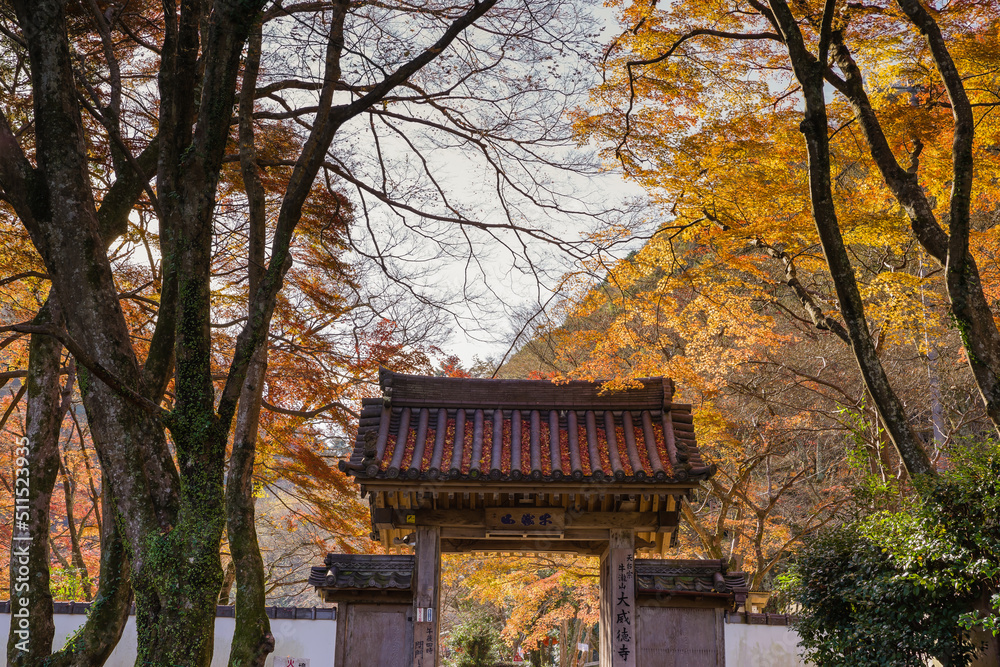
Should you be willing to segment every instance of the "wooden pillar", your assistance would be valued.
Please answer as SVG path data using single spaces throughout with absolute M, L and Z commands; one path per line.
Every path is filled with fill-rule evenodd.
M 635 631 L 638 627 L 635 598 L 634 555 L 634 531 L 630 529 L 611 529 L 608 548 L 600 560 L 600 667 L 637 667 Z
M 416 531 L 414 589 L 413 667 L 438 667 L 438 647 L 440 568 L 441 553 L 440 548 L 440 528 L 419 526 Z

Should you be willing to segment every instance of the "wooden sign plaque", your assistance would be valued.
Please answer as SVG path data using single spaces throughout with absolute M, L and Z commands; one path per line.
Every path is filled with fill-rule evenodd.
M 566 521 L 565 510 L 561 508 L 537 507 L 525 507 L 523 508 L 486 508 L 485 513 L 485 527 L 490 534 L 536 535 L 563 535 Z

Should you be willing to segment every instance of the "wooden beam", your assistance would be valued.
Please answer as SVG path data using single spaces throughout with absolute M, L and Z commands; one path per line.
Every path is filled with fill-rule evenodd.
M 665 510 L 658 513 L 658 525 L 657 532 L 668 533 L 677 529 L 679 522 L 679 513 L 677 510 L 669 511 Z
M 664 533 L 677 527 L 677 512 L 653 512 L 623 511 L 591 512 L 570 510 L 565 512 L 565 528 L 621 528 L 630 529 L 640 532 L 655 532 L 667 527 Z M 373 510 L 373 518 L 377 527 L 400 528 L 413 528 L 419 526 L 458 527 L 484 527 L 486 523 L 486 510 L 445 510 L 423 509 L 397 509 L 387 508 Z
M 438 667 L 438 652 L 439 602 L 441 548 L 440 529 L 436 527 L 416 527 L 414 590 L 414 598 L 413 667 Z
M 376 529 L 380 531 L 394 529 L 394 524 L 393 522 L 396 512 L 393 508 L 374 507 L 371 509 L 372 519 Z
M 442 539 L 457 539 L 470 540 L 497 539 L 522 542 L 528 544 L 535 543 L 540 540 L 555 541 L 559 540 L 578 541 L 605 542 L 609 539 L 609 529 L 599 528 L 567 529 L 559 534 L 542 534 L 494 532 L 488 529 L 479 527 L 452 527 L 446 526 L 440 528 Z
M 571 526 L 575 528 L 596 527 L 613 529 L 618 528 L 630 529 L 641 532 L 651 532 L 658 529 L 660 517 L 658 512 L 629 512 L 611 512 L 571 513 L 567 514 L 567 527 Z
M 344 603 L 346 608 L 346 603 L 375 604 L 394 604 L 411 605 L 414 594 L 409 590 L 387 589 L 385 590 L 321 590 L 320 595 L 323 601 L 329 603 Z M 346 622 L 346 618 L 337 617 L 338 622 L 342 620 Z
M 600 555 L 606 548 L 606 543 L 585 541 L 553 540 L 545 540 L 541 538 L 533 538 L 529 540 L 480 539 L 441 539 L 441 553 L 512 552 L 557 553 L 565 553 L 594 556 Z
M 538 494 L 575 493 L 586 495 L 604 496 L 608 494 L 624 494 L 647 493 L 684 495 L 690 490 L 699 486 L 701 482 L 695 481 L 679 483 L 647 481 L 639 482 L 576 482 L 571 480 L 534 482 L 530 480 L 492 482 L 488 481 L 480 481 L 473 483 L 461 480 L 407 480 L 397 478 L 392 480 L 366 479 L 362 482 L 362 488 L 373 492 L 403 490 L 425 491 L 429 490 L 435 493 L 474 493 L 478 495 L 495 492 L 508 493 L 523 493 L 533 496 Z
M 601 629 L 600 662 L 603 667 L 636 667 L 637 662 L 635 634 L 638 626 L 635 597 L 634 556 L 635 537 L 633 531 L 625 529 L 611 529 L 608 550 L 601 558 L 600 577 L 600 625 Z

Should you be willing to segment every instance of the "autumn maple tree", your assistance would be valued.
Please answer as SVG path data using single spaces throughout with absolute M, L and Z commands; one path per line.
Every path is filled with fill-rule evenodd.
M 752 588 L 766 587 L 778 564 L 802 538 L 837 520 L 850 497 L 876 493 L 885 503 L 901 499 L 908 473 L 931 473 L 950 442 L 994 431 L 980 356 L 962 316 L 993 328 L 992 314 L 954 311 L 955 297 L 995 303 L 997 130 L 996 11 L 980 3 L 952 3 L 925 13 L 905 3 L 673 3 L 615 3 L 623 30 L 603 52 L 604 82 L 593 91 L 594 108 L 579 112 L 580 139 L 605 146 L 605 157 L 648 191 L 653 206 L 647 225 L 614 230 L 643 244 L 624 260 L 591 261 L 566 282 L 568 295 L 501 372 L 509 376 L 602 379 L 612 391 L 632 377 L 666 375 L 676 379 L 680 400 L 694 403 L 700 445 L 719 465 L 719 472 L 696 498 L 682 502 L 681 552 L 722 559 L 747 572 Z M 959 212 L 972 186 L 966 229 L 948 227 L 960 254 L 945 258 L 923 242 L 932 214 L 949 224 L 953 200 Z M 922 191 L 906 199 L 886 181 L 887 158 L 876 140 L 878 131 Z M 949 58 L 958 64 L 976 132 L 962 131 L 962 97 L 946 84 Z M 979 287 L 949 283 L 947 268 L 970 258 L 978 263 Z M 939 24 L 950 56 L 927 43 L 914 23 Z M 837 94 L 816 97 L 809 67 L 816 67 Z M 967 167 L 976 173 L 971 186 L 953 175 Z M 820 68 L 825 19 L 826 33 L 828 62 Z M 813 108 L 806 105 L 806 85 L 813 85 Z M 930 206 L 912 212 L 913 196 Z M 846 82 L 864 79 L 865 86 L 848 90 Z M 859 66 L 851 70 L 849 45 Z
M 948 317 L 959 333 L 990 420 L 999 425 L 996 381 L 1000 339 L 991 309 L 997 164 L 996 10 L 989 3 L 955 2 L 940 6 L 912 0 L 870 3 L 754 1 L 744 2 L 649 4 L 618 4 L 625 29 L 605 50 L 607 81 L 594 92 L 600 112 L 579 119 L 582 135 L 604 142 L 608 155 L 651 192 L 671 218 L 656 230 L 649 244 L 660 248 L 659 266 L 665 271 L 721 266 L 751 294 L 778 278 L 795 303 L 792 313 L 849 345 L 877 416 L 910 474 L 932 474 L 934 469 L 882 362 L 882 350 L 896 332 L 912 331 L 923 291 L 947 294 Z M 761 315 L 731 306 L 720 318 L 736 325 Z M 696 263 L 686 258 L 691 252 L 704 254 Z

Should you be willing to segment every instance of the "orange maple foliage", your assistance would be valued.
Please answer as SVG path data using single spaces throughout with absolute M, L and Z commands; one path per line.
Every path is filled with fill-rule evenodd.
M 623 30 L 605 50 L 603 82 L 593 90 L 593 107 L 576 116 L 580 140 L 604 145 L 606 159 L 647 190 L 652 207 L 645 226 L 608 232 L 638 235 L 645 243 L 625 260 L 613 263 L 591 262 L 571 286 L 566 301 L 508 368 L 508 373 L 609 380 L 610 391 L 634 377 L 665 374 L 678 381 L 680 400 L 694 403 L 700 446 L 720 464 L 720 473 L 696 500 L 682 508 L 692 530 L 682 536 L 682 548 L 745 568 L 759 587 L 795 540 L 835 517 L 849 487 L 877 482 L 890 487 L 902 474 L 846 344 L 826 332 L 838 324 L 838 296 L 817 235 L 802 133 L 802 98 L 785 49 L 761 8 L 742 10 L 734 2 L 677 2 L 663 5 L 614 1 Z M 828 101 L 834 202 L 880 359 L 935 458 L 947 439 L 988 429 L 959 335 L 948 320 L 944 274 L 915 240 L 909 221 L 875 167 L 851 105 L 835 94 Z M 933 205 L 944 211 L 950 195 L 953 125 L 947 97 L 917 33 L 893 5 L 836 5 L 834 23 L 854 50 L 890 147 L 918 173 Z M 994 6 L 958 1 L 934 13 L 966 78 L 975 113 L 972 253 L 979 264 L 987 297 L 995 300 L 1000 123 L 995 112 L 1000 93 L 997 73 L 1000 17 Z M 815 40 L 823 3 L 795 3 L 807 40 Z

